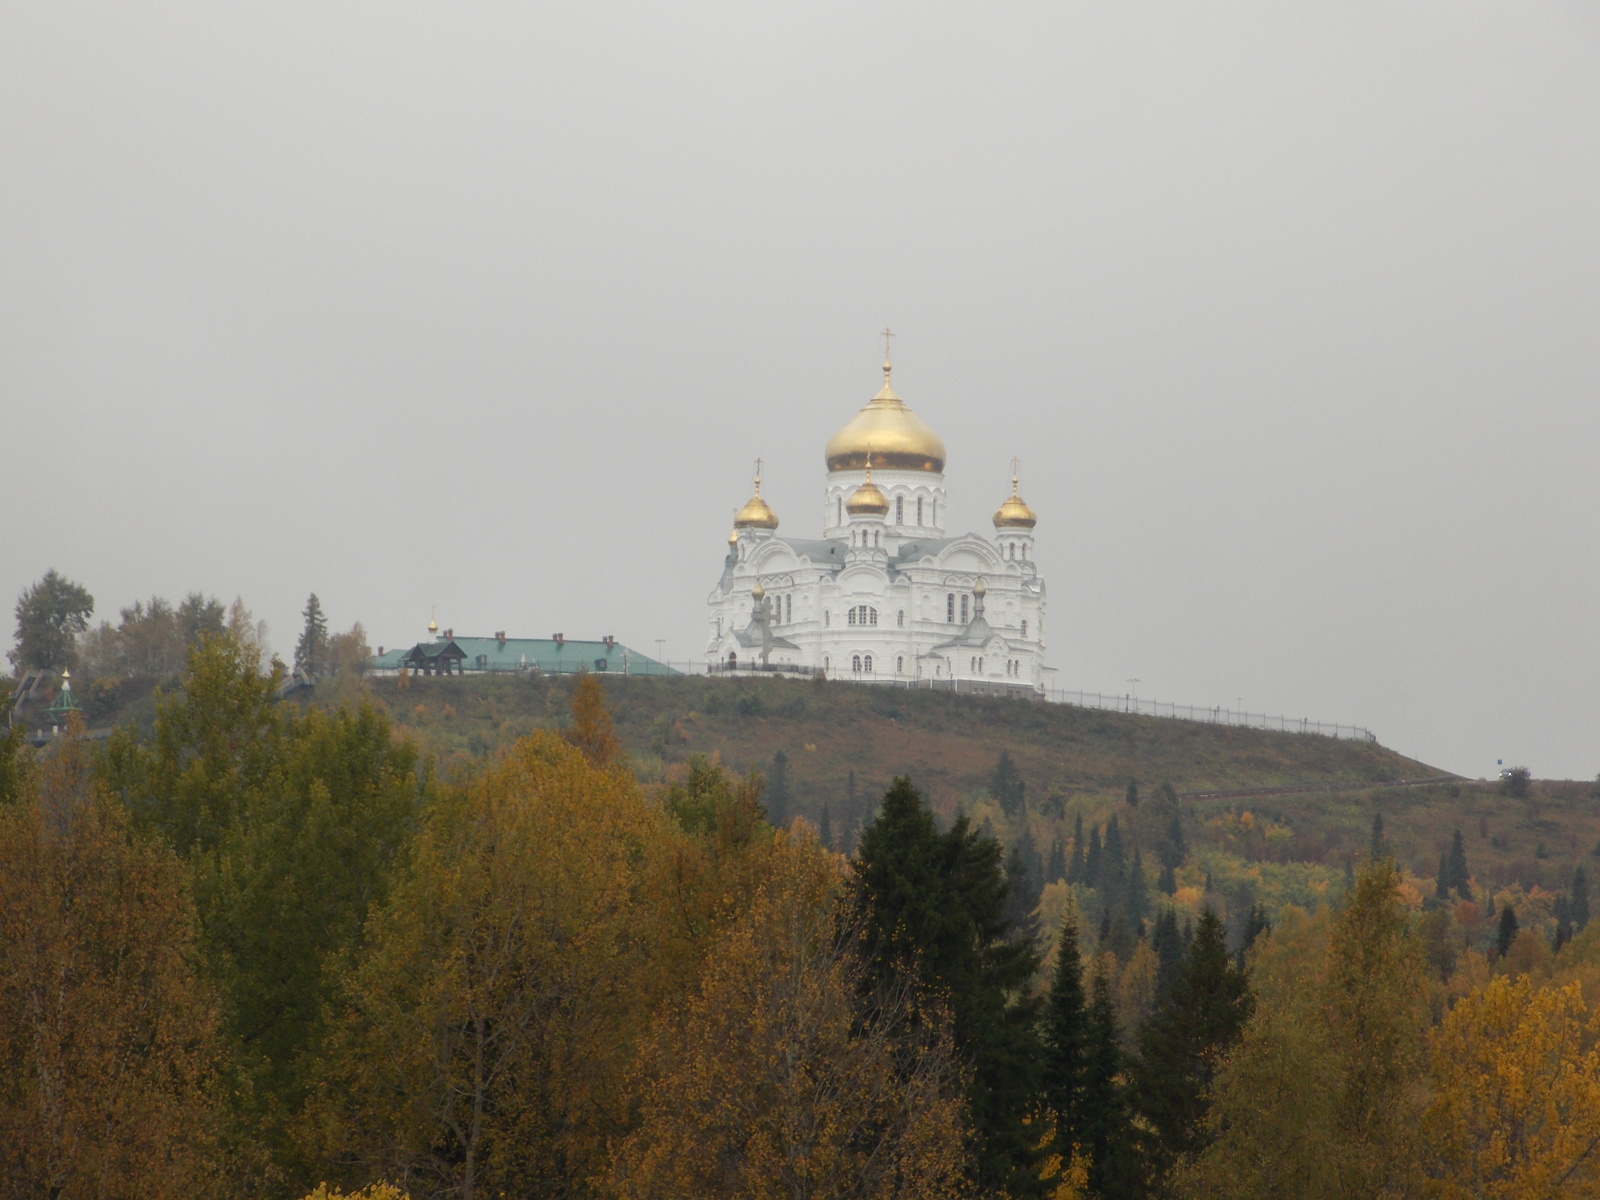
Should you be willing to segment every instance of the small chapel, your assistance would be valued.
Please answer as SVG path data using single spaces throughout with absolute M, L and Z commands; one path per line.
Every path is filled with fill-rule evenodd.
M 1010 492 L 993 516 L 994 534 L 946 536 L 945 444 L 895 392 L 886 355 L 881 390 L 827 442 L 823 522 L 819 539 L 780 536 L 778 516 L 762 496 L 759 462 L 751 498 L 736 512 L 720 579 L 709 597 L 708 667 L 713 673 L 823 675 L 829 678 L 994 694 L 1043 694 L 1050 670 L 1043 665 L 1045 590 L 1034 560 L 1035 512 L 1020 498 L 1014 462 Z

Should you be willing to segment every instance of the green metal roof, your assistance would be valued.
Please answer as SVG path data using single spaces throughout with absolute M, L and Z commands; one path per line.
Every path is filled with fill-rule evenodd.
M 679 672 L 617 641 L 608 647 L 604 642 L 568 639 L 559 645 L 552 639 L 507 638 L 503 643 L 497 638 L 459 637 L 419 645 L 430 651 L 453 642 L 465 655 L 461 665 L 465 673 L 513 671 L 536 669 L 549 674 L 572 674 L 588 672 L 640 675 L 675 675 Z M 408 646 L 390 650 L 369 660 L 369 670 L 396 670 L 417 646 Z

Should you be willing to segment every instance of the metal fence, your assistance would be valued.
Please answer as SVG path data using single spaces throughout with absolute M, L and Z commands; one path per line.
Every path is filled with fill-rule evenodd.
M 1197 706 L 1137 697 L 1130 694 L 1117 695 L 1077 690 L 1049 689 L 1039 697 L 1048 702 L 1088 708 L 1273 731 L 1313 735 L 1377 745 L 1377 736 L 1365 727 L 1231 709 L 1223 706 Z M 735 668 L 698 661 L 675 661 L 664 664 L 683 674 L 734 677 L 755 673 L 822 675 L 822 669 L 773 666 L 762 668 L 757 663 L 741 663 Z M 927 689 L 934 681 L 901 679 L 836 672 L 828 676 L 832 680 Z M 980 685 L 974 691 L 985 691 Z
M 1283 732 L 1310 734 L 1376 744 L 1378 739 L 1371 731 L 1363 727 L 1322 722 L 1304 717 L 1298 718 L 1236 710 L 1221 706 L 1206 707 L 1186 705 L 1128 695 L 1110 695 L 1094 692 L 1053 689 L 1045 694 L 1048 701 L 1083 707 Z

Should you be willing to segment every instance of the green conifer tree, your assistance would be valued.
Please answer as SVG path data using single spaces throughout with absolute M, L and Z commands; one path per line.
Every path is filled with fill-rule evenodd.
M 1130 779 L 1125 794 L 1125 802 L 1132 808 L 1137 809 L 1140 801 L 1140 796 L 1137 781 L 1134 779 Z
M 1201 916 L 1189 954 L 1177 970 L 1166 998 L 1138 1035 L 1139 1053 L 1132 1066 L 1134 1107 L 1146 1132 L 1141 1139 L 1147 1170 L 1158 1192 L 1180 1157 L 1198 1154 L 1212 1140 L 1207 1120 L 1212 1087 L 1224 1056 L 1240 1037 L 1253 1005 L 1246 972 L 1229 959 L 1223 922 L 1208 909 Z
M 1502 908 L 1499 919 L 1496 940 L 1496 956 L 1501 959 L 1507 954 L 1514 943 L 1519 930 L 1517 916 L 1508 902 Z
M 1007 750 L 1002 749 L 989 778 L 988 789 L 991 796 L 1008 816 L 1015 817 L 1023 811 L 1025 805 L 1026 785 L 1019 770 Z
M 792 806 L 788 776 L 789 758 L 780 748 L 773 756 L 763 796 L 768 822 L 777 828 L 786 828 L 793 814 L 791 810 Z
M 822 807 L 819 829 L 819 839 L 824 848 L 831 850 L 834 848 L 834 842 L 830 811 L 828 802 L 824 800 Z
M 1069 884 L 1085 883 L 1086 857 L 1086 845 L 1081 811 L 1075 815 L 1072 854 L 1069 862 L 1066 879 Z
M 1090 830 L 1080 881 L 1090 888 L 1100 888 L 1104 880 L 1104 856 L 1098 826 Z
M 1441 852 L 1436 880 L 1435 899 L 1442 901 L 1448 900 L 1450 895 L 1450 877 L 1448 855 Z
M 1381 813 L 1375 813 L 1372 821 L 1369 845 L 1369 860 L 1375 862 L 1389 855 L 1389 847 L 1384 835 L 1384 823 Z
M 1141 1175 L 1134 1147 L 1129 1108 L 1122 1078 L 1124 1063 L 1107 979 L 1098 972 L 1093 979 L 1087 1025 L 1087 1058 L 1082 1097 L 1082 1117 L 1079 1123 L 1080 1142 L 1088 1158 L 1088 1187 L 1092 1196 L 1118 1200 L 1139 1196 Z
M 1045 871 L 1044 883 L 1049 884 L 1066 879 L 1068 869 L 1064 848 L 1059 838 L 1055 836 L 1052 841 Z
M 1458 827 L 1454 833 L 1447 863 L 1448 886 L 1456 891 L 1462 899 L 1471 899 L 1470 874 L 1466 858 L 1462 833 Z
M 1576 929 L 1581 930 L 1586 926 L 1590 918 L 1590 904 L 1589 887 L 1584 867 L 1580 864 L 1575 868 L 1569 892 L 1569 901 L 1573 923 Z
M 311 593 L 303 613 L 304 623 L 302 632 L 296 644 L 294 655 L 294 670 L 313 676 L 320 674 L 326 667 L 328 636 L 326 619 L 316 593 Z
M 854 877 L 856 905 L 872 950 L 871 971 L 880 986 L 889 987 L 907 970 L 941 993 L 951 1014 L 955 1045 L 972 1070 L 967 1094 L 979 1186 L 1025 1194 L 1037 1189 L 1038 1146 L 1025 1121 L 1036 1098 L 1041 1055 L 1037 1019 L 1039 1002 L 1027 992 L 1038 966 L 1038 949 L 1028 938 L 1016 939 L 1007 917 L 1008 888 L 1001 867 L 1001 849 L 997 841 L 976 835 L 963 815 L 942 835 L 910 779 L 900 777 L 891 785 L 874 820 L 863 831 Z
M 1085 1107 L 1089 1046 L 1089 1020 L 1082 980 L 1082 960 L 1079 948 L 1076 911 L 1069 911 L 1059 932 L 1056 967 L 1044 1008 L 1042 1092 L 1045 1105 L 1055 1117 L 1059 1151 L 1064 1161 L 1070 1158 L 1074 1146 L 1083 1144 L 1088 1116 Z
M 1161 868 L 1158 881 L 1158 890 L 1163 894 L 1170 897 L 1176 894 L 1177 886 L 1174 868 L 1169 864 L 1164 863 Z

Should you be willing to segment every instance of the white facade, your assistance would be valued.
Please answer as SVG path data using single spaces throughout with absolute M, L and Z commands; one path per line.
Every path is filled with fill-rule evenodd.
M 830 443 L 821 538 L 793 538 L 777 533 L 778 520 L 757 493 L 738 516 L 718 585 L 710 592 L 707 661 L 716 671 L 808 668 L 833 678 L 979 691 L 1044 691 L 1045 588 L 1034 561 L 1033 515 L 1014 490 L 996 516 L 995 536 L 947 536 L 943 444 L 904 407 L 888 385 L 889 367 L 885 364 L 885 389 Z M 865 464 L 877 461 L 897 464 L 876 470 Z

